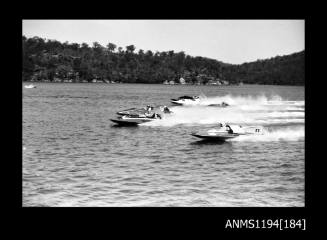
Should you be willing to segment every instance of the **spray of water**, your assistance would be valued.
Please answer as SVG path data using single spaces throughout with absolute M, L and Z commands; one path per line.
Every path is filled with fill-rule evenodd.
M 302 126 L 297 126 L 293 127 L 289 127 L 277 129 L 269 130 L 264 131 L 263 135 L 252 135 L 240 136 L 236 138 L 229 140 L 232 141 L 242 141 L 255 142 L 260 141 L 264 142 L 279 141 L 303 141 L 304 139 L 304 127 Z
M 226 96 L 213 97 L 202 100 L 200 105 L 190 107 L 188 106 L 182 106 L 172 107 L 173 114 L 164 116 L 162 120 L 149 123 L 146 125 L 153 126 L 164 126 L 168 127 L 180 124 L 214 124 L 220 122 L 226 122 L 232 124 L 243 124 L 247 125 L 252 124 L 262 124 L 267 125 L 272 124 L 295 123 L 304 123 L 304 101 L 283 101 L 282 97 L 276 96 L 271 100 L 264 96 L 252 97 L 254 96 L 245 96 L 247 97 L 226 95 Z M 206 106 L 209 104 L 220 104 L 223 100 L 231 105 L 225 108 Z
M 295 101 L 283 100 L 281 96 L 275 95 L 268 97 L 262 94 L 257 96 L 250 95 L 244 96 L 234 96 L 230 94 L 229 94 L 222 96 L 208 97 L 204 96 L 200 96 L 201 102 L 198 104 L 203 105 L 214 104 L 218 104 L 224 101 L 231 105 L 250 105 L 254 106 L 259 105 L 275 105 L 273 104 L 282 105 L 304 105 L 304 101 Z
M 246 126 L 253 125 L 262 125 L 266 128 L 276 125 L 286 125 L 281 129 L 275 129 L 268 131 L 262 136 L 243 136 L 235 139 L 235 141 L 249 140 L 250 139 L 257 141 L 291 140 L 304 138 L 304 101 L 292 101 L 284 100 L 279 96 L 268 97 L 261 95 L 256 97 L 252 96 L 240 96 L 224 95 L 226 96 L 206 97 L 202 97 L 199 105 L 195 106 L 184 106 L 170 107 L 174 114 L 167 114 L 160 120 L 147 123 L 143 125 L 152 126 L 172 127 L 178 125 L 185 125 L 189 126 L 202 125 L 204 129 L 209 127 L 205 125 L 214 125 L 221 122 Z M 221 104 L 223 101 L 231 105 L 225 108 L 208 106 L 210 104 Z M 291 127 L 295 125 L 297 127 Z

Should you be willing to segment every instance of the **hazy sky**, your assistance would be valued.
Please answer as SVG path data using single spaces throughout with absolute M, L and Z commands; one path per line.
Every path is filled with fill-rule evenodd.
M 115 44 L 124 48 L 128 45 L 134 44 L 137 52 L 139 49 L 155 51 L 166 51 L 173 50 L 176 52 L 183 51 L 187 54 L 193 56 L 201 56 L 211 58 L 228 63 L 237 64 L 296 52 L 304 50 L 305 39 L 304 38 L 304 20 L 23 20 L 23 34 L 27 37 L 37 36 L 48 39 L 55 39 L 62 42 L 77 43 L 87 42 L 90 46 L 95 40 L 105 47 L 110 42 Z

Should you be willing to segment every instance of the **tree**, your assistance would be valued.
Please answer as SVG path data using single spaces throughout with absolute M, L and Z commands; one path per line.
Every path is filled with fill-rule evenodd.
M 277 57 L 238 65 L 228 64 L 212 59 L 201 57 L 194 57 L 187 55 L 183 52 L 179 52 L 175 53 L 173 50 L 165 52 L 160 52 L 156 51 L 155 55 L 151 50 L 145 51 L 141 49 L 135 54 L 135 45 L 126 46 L 126 52 L 122 47 L 118 47 L 118 52 L 114 52 L 117 47 L 114 43 L 108 43 L 105 48 L 95 41 L 91 47 L 86 43 L 81 44 L 64 42 L 64 43 L 54 40 L 48 40 L 38 37 L 28 38 L 22 35 L 22 76 L 23 80 L 29 80 L 33 77 L 41 80 L 48 79 L 52 80 L 54 76 L 62 78 L 70 77 L 79 75 L 78 79 L 91 81 L 94 76 L 101 78 L 108 78 L 115 81 L 120 80 L 127 82 L 160 83 L 166 80 L 178 79 L 181 77 L 185 78 L 188 82 L 195 82 L 200 81 L 205 82 L 217 78 L 227 80 L 231 83 L 237 83 L 241 81 L 245 83 L 303 85 L 305 80 L 304 73 L 305 64 L 304 57 L 305 51 L 284 56 L 277 56 Z
M 72 70 L 72 68 L 70 66 L 66 65 L 59 65 L 56 70 L 56 74 L 59 78 L 64 79 L 68 77 L 69 72 L 73 71 Z
M 169 57 L 173 57 L 174 55 L 174 51 L 168 51 L 168 55 Z
M 148 57 L 152 57 L 153 56 L 153 52 L 150 50 L 149 49 L 146 53 L 146 54 Z
M 82 43 L 81 46 L 82 49 L 88 49 L 89 47 L 90 46 L 86 43 Z
M 136 49 L 134 45 L 128 45 L 130 46 L 126 46 L 126 52 L 131 53 L 133 53 L 135 49 Z
M 114 44 L 109 42 L 107 45 L 107 48 L 109 52 L 114 52 L 114 50 L 115 50 L 117 46 Z
M 76 43 L 72 43 L 71 45 L 70 43 L 70 48 L 74 51 L 78 51 L 78 50 L 80 47 L 80 45 Z
M 100 44 L 97 42 L 93 42 L 93 47 L 92 47 L 95 53 L 99 55 L 100 54 L 103 52 L 104 47 Z

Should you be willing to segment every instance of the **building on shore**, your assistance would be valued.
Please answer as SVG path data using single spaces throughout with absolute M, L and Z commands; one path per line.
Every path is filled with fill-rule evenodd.
M 207 83 L 207 85 L 221 85 L 220 81 L 218 80 L 209 80 Z
M 187 84 L 186 83 L 185 79 L 181 77 L 179 80 L 179 83 L 183 85 Z

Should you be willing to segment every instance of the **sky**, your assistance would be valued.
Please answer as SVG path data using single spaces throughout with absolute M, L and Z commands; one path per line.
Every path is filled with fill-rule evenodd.
M 142 48 L 145 51 L 150 50 L 154 52 L 159 51 L 168 51 L 173 50 L 177 52 L 183 51 L 187 54 L 193 56 L 200 56 L 215 59 L 227 63 L 238 64 L 274 57 L 278 55 L 285 55 L 301 51 L 305 49 L 304 24 L 304 20 L 23 20 L 22 25 L 22 33 L 27 37 L 32 37 L 36 36 L 48 39 L 53 39 L 63 42 L 67 41 L 70 43 L 88 43 L 91 47 L 93 42 L 97 42 L 104 46 L 110 42 L 124 48 L 129 45 L 134 45 L 137 51 Z

